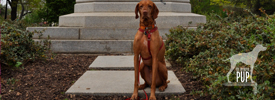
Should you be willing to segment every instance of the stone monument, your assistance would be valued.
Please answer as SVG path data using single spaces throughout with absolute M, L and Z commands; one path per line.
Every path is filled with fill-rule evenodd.
M 39 41 L 49 35 L 52 43 L 51 48 L 53 52 L 66 53 L 132 53 L 133 40 L 136 32 L 139 27 L 139 19 L 135 19 L 135 13 L 134 13 L 136 5 L 140 0 L 76 0 L 76 3 L 74 7 L 74 13 L 65 15 L 59 17 L 59 27 L 28 27 L 27 30 L 32 31 L 37 30 L 41 30 L 45 29 L 43 36 L 38 39 L 39 35 L 34 35 L 34 40 Z M 160 35 L 165 38 L 165 33 L 169 34 L 169 29 L 176 26 L 181 25 L 187 27 L 189 22 L 193 22 L 189 26 L 189 28 L 196 28 L 197 24 L 206 22 L 206 17 L 202 15 L 191 13 L 191 5 L 189 0 L 162 0 L 166 3 L 165 5 L 159 0 L 151 0 L 155 3 L 159 10 L 159 14 L 156 20 L 157 25 L 159 29 Z

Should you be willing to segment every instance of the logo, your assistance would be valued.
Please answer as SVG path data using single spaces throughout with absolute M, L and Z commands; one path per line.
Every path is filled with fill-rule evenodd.
M 257 83 L 254 81 L 253 81 L 252 77 L 254 65 L 257 59 L 259 52 L 264 51 L 268 48 L 261 46 L 263 45 L 257 45 L 251 52 L 245 53 L 241 53 L 234 55 L 229 58 L 223 61 L 225 61 L 230 60 L 231 66 L 230 70 L 227 74 L 227 79 L 228 83 L 224 83 L 223 85 L 228 86 L 253 86 L 253 90 L 255 95 L 257 92 Z M 229 77 L 232 72 L 235 68 L 237 63 L 241 63 L 240 62 L 250 66 L 250 71 L 249 68 L 236 68 L 236 82 L 232 83 L 229 79 Z M 248 79 L 250 79 L 250 82 L 248 82 Z

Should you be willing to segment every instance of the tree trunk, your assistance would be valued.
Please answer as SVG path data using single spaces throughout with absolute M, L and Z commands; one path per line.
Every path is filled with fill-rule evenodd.
M 261 13 L 259 9 L 261 7 L 260 0 L 257 0 L 256 4 L 254 8 L 255 13 L 261 16 Z
M 21 13 L 19 19 L 21 20 L 24 15 L 24 9 L 25 11 L 24 7 L 23 2 L 24 1 L 20 0 L 22 8 Z
M 17 6 L 18 0 L 12 0 L 11 5 L 11 20 L 15 20 L 17 16 Z
M 7 11 L 8 0 L 6 2 L 5 16 L 5 19 L 7 19 L 7 13 L 8 9 Z

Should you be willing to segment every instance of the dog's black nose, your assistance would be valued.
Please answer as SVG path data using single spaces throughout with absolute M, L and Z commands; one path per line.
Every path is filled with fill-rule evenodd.
M 146 16 L 147 16 L 148 12 L 143 12 L 143 15 Z

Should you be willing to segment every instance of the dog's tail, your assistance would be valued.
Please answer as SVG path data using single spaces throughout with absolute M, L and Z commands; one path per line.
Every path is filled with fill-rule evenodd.
M 167 83 L 170 83 L 170 80 L 167 80 Z

